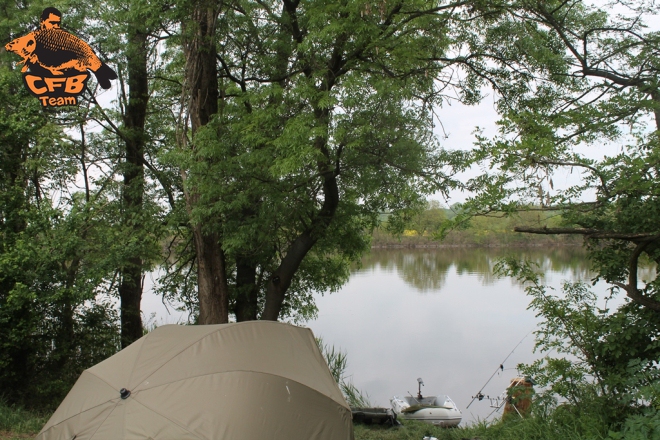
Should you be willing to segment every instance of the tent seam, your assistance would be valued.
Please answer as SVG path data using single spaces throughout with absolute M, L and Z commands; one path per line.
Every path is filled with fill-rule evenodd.
M 114 390 L 116 390 L 114 386 L 104 379 L 88 369 L 88 370 L 83 371 L 92 375 L 109 386 L 111 388 Z M 113 399 L 112 399 L 110 400 L 115 400 Z M 117 391 L 119 391 L 118 389 Z
M 188 429 L 177 422 L 164 415 L 143 403 L 134 398 L 133 399 L 133 400 L 152 412 L 169 421 L 179 427 L 185 431 L 202 440 L 207 440 L 207 439 Z
M 115 402 L 114 406 L 107 416 L 105 418 L 98 426 L 91 436 L 90 435 L 90 440 L 94 437 L 102 425 L 106 422 L 109 417 L 117 408 L 119 402 Z
M 114 401 L 116 398 L 103 402 L 91 407 L 84 410 L 64 419 L 48 428 L 48 430 L 63 423 L 72 418 L 98 407 Z M 95 374 L 88 371 L 90 370 L 84 370 L 83 373 L 87 372 L 97 378 L 103 382 L 111 388 L 114 389 L 109 383 L 99 377 Z M 41 432 L 46 432 L 45 430 Z M 116 404 L 118 401 L 114 403 Z
M 106 401 L 94 406 L 79 412 L 50 426 L 48 429 L 39 433 L 40 434 L 44 433 L 61 424 L 81 414 L 83 414 L 94 409 L 111 402 L 115 399 L 111 399 L 111 400 Z M 115 407 L 116 405 L 117 401 L 116 403 L 115 401 Z
M 148 339 L 150 333 L 143 339 L 137 354 L 134 360 L 133 366 L 132 366 L 129 378 L 128 379 L 126 386 L 130 386 L 133 376 L 134 371 L 143 349 L 147 339 Z

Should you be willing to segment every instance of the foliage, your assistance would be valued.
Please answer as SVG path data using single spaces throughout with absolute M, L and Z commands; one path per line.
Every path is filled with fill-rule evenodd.
M 112 111 L 98 92 L 92 79 L 77 108 L 46 110 L 24 89 L 19 70 L 15 68 L 16 57 L 3 51 L 0 55 L 0 144 L 0 392 L 11 404 L 20 403 L 33 408 L 52 408 L 62 399 L 82 370 L 108 357 L 119 348 L 117 336 L 119 329 L 115 298 L 119 296 L 127 266 L 133 265 L 151 269 L 161 256 L 162 200 L 173 199 L 172 169 L 156 169 L 153 158 L 175 129 L 162 123 L 164 111 L 171 109 L 171 90 L 163 86 L 152 88 L 147 135 L 131 130 L 132 116 L 121 112 L 134 104 L 129 95 L 136 95 L 136 83 L 121 83 L 117 112 Z M 140 19 L 136 9 L 146 16 L 149 12 L 137 2 L 130 2 L 130 9 L 120 2 L 82 3 L 75 0 L 64 0 L 55 4 L 63 13 L 63 27 L 88 41 L 101 58 L 113 65 L 123 79 L 127 79 L 124 63 L 131 55 L 125 47 L 128 33 L 145 31 L 142 26 L 158 26 Z M 39 15 L 46 5 L 39 1 L 3 3 L 0 26 L 6 38 L 23 35 L 38 26 Z M 147 181 L 139 179 L 146 196 L 139 195 L 117 178 L 127 176 L 126 155 L 120 146 L 129 134 L 146 140 Z M 142 278 L 139 271 L 133 278 L 141 290 Z M 127 206 L 127 197 L 139 202 L 136 207 Z M 153 46 L 159 41 L 158 36 L 149 34 Z M 159 4 L 157 15 L 164 15 Z M 139 323 L 139 295 L 137 310 Z
M 657 364 L 660 347 L 655 337 L 660 329 L 660 319 L 655 312 L 629 301 L 612 311 L 605 305 L 599 305 L 597 296 L 583 283 L 564 283 L 561 295 L 553 295 L 548 287 L 542 285 L 531 264 L 505 258 L 495 269 L 500 274 L 514 277 L 527 284 L 526 291 L 531 298 L 530 306 L 542 320 L 536 333 L 537 339 L 536 348 L 547 355 L 532 364 L 518 366 L 521 373 L 532 377 L 544 391 L 541 400 L 554 409 L 553 417 L 576 416 L 570 412 L 578 412 L 584 424 L 589 421 L 595 426 L 608 427 L 616 434 L 624 425 L 623 432 L 638 433 L 655 429 L 657 416 L 659 371 Z M 564 403 L 556 408 L 556 399 Z
M 221 243 L 217 261 L 227 262 L 218 283 L 227 283 L 232 307 L 238 319 L 244 319 L 240 304 L 250 301 L 251 318 L 275 319 L 300 313 L 307 318 L 313 310 L 309 293 L 315 290 L 334 290 L 346 280 L 348 265 L 369 247 L 369 233 L 378 225 L 380 213 L 390 212 L 388 226 L 397 232 L 422 205 L 426 195 L 459 185 L 452 175 L 463 167 L 463 153 L 442 150 L 434 133 L 434 107 L 455 99 L 468 103 L 478 102 L 480 84 L 453 76 L 464 59 L 451 57 L 473 33 L 480 14 L 459 2 L 443 4 L 433 1 L 380 2 L 376 8 L 371 1 L 353 0 L 339 3 L 330 1 L 274 2 L 237 2 L 234 6 L 219 5 L 215 44 L 218 61 L 218 110 L 174 158 L 186 177 L 192 224 L 203 229 L 213 244 Z M 202 52 L 187 56 L 191 69 L 201 65 L 202 55 L 194 64 L 191 60 Z M 475 54 L 472 65 L 488 64 Z M 183 20 L 190 30 L 201 24 Z M 197 254 L 197 264 L 205 264 Z
M 91 193 L 90 176 L 83 174 L 83 189 L 74 190 L 78 173 L 90 165 L 89 154 L 94 151 L 94 142 L 65 133 L 63 126 L 75 127 L 80 125 L 86 109 L 84 105 L 74 111 L 44 112 L 38 102 L 25 91 L 19 71 L 12 69 L 4 52 L 0 61 L 1 111 L 0 136 L 2 143 L 0 166 L 0 385 L 2 395 L 10 405 L 18 403 L 34 408 L 52 408 L 67 392 L 82 370 L 116 352 L 117 317 L 107 294 L 112 288 L 112 279 L 117 256 L 119 231 L 114 235 L 111 227 L 116 213 L 105 192 Z M 10 21 L 27 23 L 26 13 L 43 5 L 34 3 L 11 13 Z
M 603 431 L 602 427 L 586 426 L 581 418 L 577 416 L 570 418 L 562 418 L 546 417 L 512 418 L 508 421 L 480 422 L 451 429 L 437 427 L 421 422 L 402 420 L 402 426 L 398 428 L 392 428 L 363 425 L 355 425 L 355 440 L 420 440 L 426 437 L 434 437 L 440 440 L 464 440 L 469 439 L 502 440 L 518 439 L 527 440 L 554 440 L 558 439 L 583 440 L 606 439 L 607 431 Z
M 441 207 L 439 202 L 435 200 L 427 201 L 426 205 L 422 211 L 411 219 L 408 227 L 413 230 L 416 235 L 427 236 L 436 233 L 446 218 L 445 210 Z
M 653 13 L 655 6 L 644 2 L 619 3 L 622 14 L 609 13 L 607 9 L 576 0 L 535 3 L 513 1 L 500 4 L 499 19 L 484 37 L 483 43 L 488 50 L 504 52 L 533 45 L 536 64 L 523 59 L 514 66 L 527 72 L 531 82 L 522 85 L 514 94 L 504 95 L 498 102 L 500 132 L 493 140 L 478 134 L 473 159 L 486 172 L 466 183 L 476 194 L 463 207 L 464 211 L 452 224 L 459 225 L 473 216 L 538 210 L 561 213 L 562 223 L 553 227 L 518 225 L 517 231 L 540 234 L 567 234 L 585 237 L 591 259 L 601 278 L 623 290 L 634 301 L 660 312 L 656 280 L 644 280 L 643 286 L 638 286 L 637 269 L 641 257 L 658 262 L 659 231 L 653 219 L 658 213 L 658 131 L 660 127 L 660 93 L 657 82 L 659 33 L 649 29 L 645 23 L 646 14 Z M 501 39 L 504 31 L 509 37 Z
M 631 416 L 626 419 L 620 432 L 611 431 L 608 436 L 613 439 L 639 440 L 656 439 L 660 438 L 660 413 L 657 408 L 651 408 L 646 410 L 641 414 Z
M 43 199 L 41 208 L 28 211 L 23 216 L 25 227 L 12 238 L 11 247 L 6 247 L 0 255 L 0 270 L 3 289 L 0 293 L 0 381 L 4 396 L 11 403 L 19 403 L 33 407 L 50 407 L 63 398 L 82 370 L 112 355 L 117 349 L 117 317 L 112 302 L 102 300 L 104 278 L 110 271 L 103 241 L 94 225 L 87 217 L 88 213 L 76 211 L 64 214 L 54 209 L 47 209 Z M 79 237 L 80 223 L 87 223 L 86 237 Z M 90 242 L 94 243 L 100 247 L 90 247 Z
M 47 417 L 37 414 L 31 412 L 19 407 L 8 405 L 5 401 L 0 401 L 0 437 L 4 440 L 10 440 L 14 438 L 18 438 L 36 435 L 47 421 Z

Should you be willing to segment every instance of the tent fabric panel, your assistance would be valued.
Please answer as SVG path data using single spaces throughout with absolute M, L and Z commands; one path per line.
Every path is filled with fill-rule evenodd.
M 143 440 L 147 439 L 160 440 L 204 440 L 186 427 L 182 426 L 150 409 L 133 399 L 129 398 L 130 404 L 127 408 L 126 413 L 126 421 L 123 439 L 128 440 Z M 114 440 L 114 437 L 108 437 L 107 440 Z
M 148 439 L 159 440 L 205 440 L 164 417 L 143 406 L 140 402 L 130 399 L 109 402 L 80 414 L 45 430 L 37 436 L 36 440 L 72 440 L 75 436 L 75 440 L 144 440 Z
M 116 402 L 110 401 L 99 405 L 71 417 L 62 422 L 55 425 L 46 425 L 34 440 L 71 440 L 75 437 L 76 440 L 90 440 L 98 428 L 103 422 L 112 412 L 116 405 Z
M 120 398 L 119 390 L 113 388 L 100 378 L 88 371 L 84 371 L 79 378 L 60 405 L 50 418 L 42 430 L 45 430 L 52 426 L 62 422 L 81 413 L 110 401 L 115 400 Z
M 147 389 L 187 378 L 221 372 L 250 370 L 284 377 L 301 383 L 329 397 L 348 408 L 344 398 L 334 380 L 321 353 L 318 348 L 311 330 L 275 322 L 261 321 L 255 322 L 204 327 L 217 327 L 217 331 L 210 332 L 174 357 L 140 383 L 132 385 L 134 390 Z
M 214 325 L 184 326 L 171 324 L 162 326 L 155 329 L 142 338 L 143 345 L 130 365 L 124 364 L 120 365 L 121 369 L 130 367 L 130 382 L 126 382 L 122 387 L 132 389 L 164 364 L 191 345 L 203 338 L 208 334 L 218 331 L 222 325 Z
M 132 403 L 125 400 L 121 399 L 115 403 L 115 405 L 108 417 L 98 424 L 97 428 L 90 438 L 84 440 L 108 439 L 112 438 L 117 439 L 124 439 L 125 415 L 126 417 L 127 408 Z
M 144 440 L 148 439 L 159 440 L 204 440 L 178 425 L 142 405 L 129 397 L 128 399 L 118 402 L 111 414 L 100 426 L 89 440 Z
M 88 369 L 92 373 L 102 378 L 112 386 L 118 389 L 127 388 L 135 362 L 139 355 L 146 338 L 146 336 L 139 339 L 127 347 L 110 357 Z
M 137 392 L 129 398 L 141 403 L 181 426 L 185 426 L 201 438 L 209 439 L 238 440 L 267 438 L 271 440 L 313 439 L 318 440 L 353 440 L 353 434 L 350 410 L 339 404 L 332 399 L 300 383 L 277 376 L 252 372 L 231 372 L 192 378 Z

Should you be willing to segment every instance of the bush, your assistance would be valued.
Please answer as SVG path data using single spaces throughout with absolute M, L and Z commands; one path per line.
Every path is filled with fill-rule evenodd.
M 526 292 L 532 299 L 530 306 L 543 319 L 536 333 L 536 348 L 547 355 L 532 364 L 517 366 L 523 375 L 532 377 L 542 389 L 538 403 L 556 426 L 573 426 L 576 433 L 585 438 L 652 438 L 660 435 L 660 427 L 657 411 L 660 406 L 660 371 L 656 360 L 660 357 L 660 348 L 656 335 L 660 334 L 660 316 L 655 312 L 628 301 L 615 310 L 599 306 L 599 299 L 584 283 L 564 283 L 561 294 L 553 294 L 550 288 L 541 284 L 532 264 L 504 258 L 496 267 L 496 273 L 515 277 L 526 284 Z

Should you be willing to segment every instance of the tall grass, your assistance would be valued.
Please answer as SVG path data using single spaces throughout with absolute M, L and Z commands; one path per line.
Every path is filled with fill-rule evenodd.
M 36 414 L 18 407 L 10 406 L 0 399 L 0 439 L 4 440 L 17 439 L 21 439 L 33 437 L 39 432 L 48 419 L 48 416 L 44 416 Z
M 524 419 L 513 419 L 505 421 L 483 422 L 456 428 L 440 428 L 421 422 L 402 420 L 402 426 L 395 428 L 378 427 L 365 425 L 355 425 L 355 440 L 421 440 L 425 437 L 434 437 L 440 440 L 466 440 L 470 439 L 489 440 L 602 440 L 607 439 L 607 429 L 585 431 L 584 426 L 580 426 L 580 420 L 576 419 L 571 423 L 559 423 L 551 418 L 545 418 L 536 416 Z

